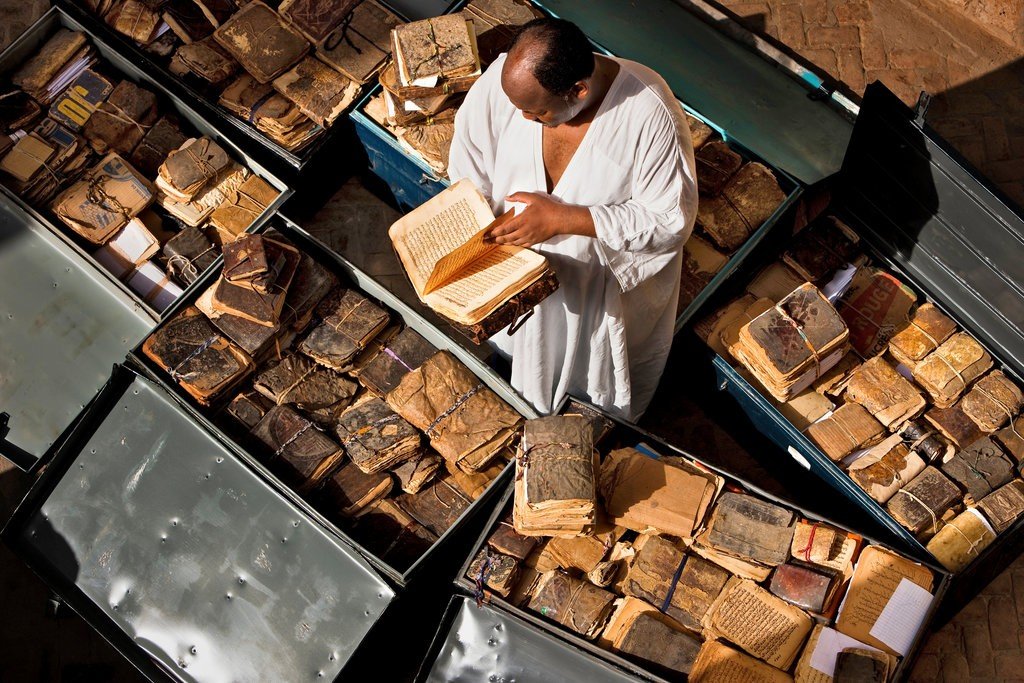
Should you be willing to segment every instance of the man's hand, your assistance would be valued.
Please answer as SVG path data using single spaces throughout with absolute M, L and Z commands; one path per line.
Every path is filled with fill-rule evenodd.
M 583 207 L 564 203 L 546 194 L 530 192 L 517 192 L 507 197 L 505 201 L 524 204 L 525 208 L 521 212 L 493 230 L 487 237 L 498 243 L 526 247 L 530 247 L 545 241 L 556 235 L 562 234 L 595 235 L 593 223 L 589 210 Z

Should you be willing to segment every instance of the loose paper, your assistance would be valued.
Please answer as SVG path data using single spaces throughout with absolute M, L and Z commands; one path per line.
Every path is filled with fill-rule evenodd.
M 876 651 L 880 650 L 825 626 L 820 633 L 814 650 L 811 656 L 810 666 L 830 677 L 834 677 L 838 654 L 846 648 L 858 648 Z M 916 584 L 910 584 L 916 587 Z
M 903 578 L 870 631 L 870 635 L 881 641 L 900 654 L 906 656 L 925 618 L 933 598 L 931 593 L 908 579 Z
M 840 299 L 850 286 L 858 266 L 848 265 L 838 270 L 833 278 L 823 289 L 824 296 L 834 305 Z

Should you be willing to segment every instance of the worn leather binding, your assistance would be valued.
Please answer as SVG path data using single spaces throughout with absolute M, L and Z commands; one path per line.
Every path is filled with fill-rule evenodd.
M 1004 452 L 1001 446 L 990 435 L 977 440 L 941 464 L 941 471 L 955 482 L 966 494 L 966 503 L 971 504 L 979 501 L 993 491 L 1014 478 L 1016 465 Z
M 221 84 L 237 72 L 239 68 L 239 63 L 209 36 L 204 39 L 180 46 L 176 51 L 170 69 L 179 75 L 193 74 L 208 83 L 214 86 Z
M 923 459 L 916 453 L 910 450 L 899 435 L 893 435 L 879 443 L 849 466 L 848 473 L 851 479 L 868 493 L 876 501 L 884 504 L 903 486 L 923 471 L 926 465 Z
M 180 130 L 176 124 L 166 117 L 162 117 L 151 127 L 133 151 L 130 160 L 133 165 L 148 178 L 156 178 L 160 166 L 171 152 L 181 147 L 187 138 Z
M 359 372 L 358 378 L 360 383 L 374 394 L 382 397 L 395 388 L 406 374 L 416 369 L 437 352 L 437 349 L 414 330 L 406 327 L 384 344 Z
M 393 500 L 385 498 L 374 502 L 359 514 L 350 532 L 367 550 L 399 571 L 405 571 L 415 563 L 437 540 L 436 535 L 420 524 L 397 505 Z
M 488 539 L 487 544 L 498 552 L 511 556 L 524 562 L 538 544 L 538 539 L 535 537 L 522 535 L 515 531 L 510 519 L 506 518 L 499 523 Z
M 186 142 L 181 148 L 171 152 L 159 169 L 158 186 L 177 201 L 186 202 L 191 201 L 208 183 L 215 182 L 218 177 L 228 169 L 232 160 L 224 149 L 210 138 L 202 137 Z
M 732 252 L 744 243 L 774 212 L 786 198 L 772 172 L 766 167 L 756 162 L 748 162 L 727 183 L 719 196 L 707 198 L 699 203 L 697 223 L 721 249 Z
M 995 490 L 980 501 L 977 506 L 997 533 L 1001 533 L 1011 526 L 1024 512 L 1024 480 L 1015 479 Z
M 541 576 L 531 595 L 527 608 L 570 629 L 585 638 L 592 640 L 597 637 L 611 613 L 614 594 L 560 571 L 548 571 Z
M 237 117 L 245 121 L 288 150 L 296 151 L 320 135 L 324 131 L 302 113 L 290 100 L 275 91 L 269 83 L 260 83 L 246 72 L 240 75 L 225 88 L 218 98 L 218 103 Z
M 344 456 L 343 450 L 331 439 L 318 429 L 314 423 L 287 406 L 278 405 L 271 408 L 253 430 L 252 434 L 268 448 L 270 467 L 292 486 L 302 491 L 312 490 L 338 466 Z
M 856 260 L 861 252 L 859 236 L 841 221 L 833 216 L 825 216 L 816 220 L 796 235 L 783 255 L 783 261 L 796 272 L 810 282 L 818 282 L 829 276 L 841 267 Z
M 901 375 L 883 357 L 875 357 L 866 362 L 852 374 L 847 385 L 846 400 L 861 404 L 880 422 L 888 428 L 894 430 L 907 420 L 913 419 L 922 413 L 927 405 L 925 399 L 917 387 Z
M 251 431 L 262 419 L 273 404 L 261 395 L 253 391 L 243 391 L 234 397 L 225 409 L 227 413 L 242 425 L 247 431 Z
M 352 13 L 354 8 L 361 4 L 360 0 L 284 0 L 278 9 L 279 13 L 290 21 L 291 25 L 304 35 L 313 45 L 318 45 L 328 37 L 332 31 L 344 21 Z
M 101 154 L 111 149 L 127 156 L 143 138 L 158 118 L 156 94 L 123 79 L 108 97 L 91 116 L 85 124 L 82 132 L 95 151 Z
M 519 577 L 519 561 L 515 558 L 493 551 L 489 547 L 485 547 L 475 556 L 468 569 L 468 575 L 487 588 L 503 597 L 507 598 L 516 584 Z
M 189 226 L 185 228 L 163 245 L 163 253 L 167 260 L 168 273 L 186 285 L 190 284 L 199 278 L 216 260 L 219 254 L 216 248 L 198 228 Z
M 432 451 L 422 451 L 399 464 L 391 470 L 399 486 L 404 492 L 412 494 L 418 493 L 429 484 L 441 469 L 444 461 L 440 456 Z
M 300 111 L 316 123 L 326 128 L 332 125 L 340 114 L 354 102 L 360 91 L 359 84 L 330 68 L 318 59 L 308 56 L 301 60 L 291 69 L 273 80 L 273 87 L 297 105 Z
M 265 274 L 269 269 L 266 252 L 264 248 L 262 237 L 255 235 L 242 235 L 235 240 L 224 244 L 222 250 L 224 261 L 222 276 L 231 281 L 246 280 Z
M 662 675 L 675 676 L 688 674 L 694 665 L 703 640 L 681 629 L 670 620 L 653 611 L 640 611 L 629 615 L 619 628 L 619 632 L 612 644 L 613 649 L 633 661 Z
M 925 413 L 925 419 L 954 444 L 960 447 L 965 447 L 984 435 L 977 424 L 964 413 L 959 402 L 948 408 L 933 407 Z
M 300 33 L 286 25 L 277 14 L 264 3 L 254 0 L 246 5 L 214 32 L 214 38 L 222 46 L 260 83 L 269 82 L 297 63 L 309 50 L 310 44 Z
M 298 354 L 290 354 L 262 371 L 255 379 L 253 385 L 256 390 L 279 405 L 294 404 L 319 424 L 329 428 L 333 426 L 338 417 L 354 400 L 358 387 L 350 379 L 316 364 L 307 358 Z
M 63 28 L 59 28 L 35 54 L 13 73 L 10 83 L 32 95 L 36 101 L 44 101 L 46 88 L 50 82 L 72 58 L 78 54 L 87 44 L 87 39 L 84 33 Z
M 357 83 L 365 84 L 378 72 L 390 55 L 391 48 L 390 31 L 403 21 L 389 10 L 372 0 L 359 1 L 342 23 L 333 29 L 318 46 L 317 56 L 330 66 Z
M 941 528 L 943 515 L 956 505 L 962 502 L 962 495 L 958 487 L 938 469 L 928 466 L 920 474 L 893 495 L 885 507 L 895 520 L 916 535 L 925 534 L 932 535 Z
M 358 402 L 347 409 L 341 414 L 335 429 L 335 434 L 351 459 L 363 472 L 372 473 L 391 469 L 396 465 L 420 453 L 420 435 L 414 427 L 390 409 L 382 399 L 373 397 Z
M 201 311 L 194 307 L 188 307 L 161 325 L 143 344 L 143 353 L 154 362 L 194 398 L 203 405 L 208 405 L 247 376 L 253 369 L 252 361 L 247 354 L 216 331 Z
M 909 325 L 895 335 L 889 342 L 889 351 L 897 361 L 912 369 L 923 359 L 951 336 L 957 329 L 956 323 L 945 315 L 931 303 L 922 303 L 914 312 L 909 321 Z
M 1016 384 L 999 370 L 994 370 L 980 379 L 964 396 L 960 403 L 961 408 L 966 415 L 975 422 L 982 431 L 988 433 L 994 432 L 1011 420 L 1024 406 L 1024 395 Z
M 830 597 L 834 586 L 833 577 L 802 566 L 786 563 L 775 568 L 770 583 L 770 591 L 778 597 L 805 610 L 819 614 L 823 612 Z
M 116 31 L 142 45 L 152 42 L 156 37 L 157 29 L 161 22 L 161 17 L 159 12 L 136 0 L 122 0 L 112 13 L 107 20 Z
M 464 7 L 463 12 L 473 22 L 481 63 L 486 66 L 495 60 L 499 55 L 509 49 L 519 27 L 543 15 L 529 3 L 505 0 L 473 0 Z
M 279 191 L 254 173 L 244 180 L 240 186 L 228 193 L 227 197 L 209 216 L 210 223 L 217 231 L 222 242 L 230 242 L 246 231 L 279 196 Z
M 348 371 L 357 353 L 386 326 L 389 320 L 389 314 L 357 291 L 345 288 L 320 304 L 322 322 L 300 343 L 299 350 L 325 366 L 340 371 Z
M 462 325 L 448 319 L 449 324 L 475 344 L 480 344 L 507 327 L 510 334 L 514 334 L 531 314 L 536 306 L 558 289 L 559 285 L 557 277 L 553 271 L 549 270 L 478 323 L 471 325 Z
M 886 434 L 885 427 L 862 406 L 855 403 L 848 403 L 842 405 L 828 417 L 812 424 L 806 429 L 806 434 L 832 461 L 839 461 L 857 449 L 877 443 Z
M 385 473 L 367 474 L 358 469 L 350 460 L 346 460 L 323 482 L 321 498 L 332 515 L 344 518 L 351 518 L 387 496 L 393 486 L 393 480 Z
M 795 516 L 787 509 L 745 494 L 725 492 L 719 498 L 709 517 L 706 534 L 702 536 L 705 543 L 716 549 L 740 558 L 771 566 L 783 563 L 789 556 L 789 551 L 795 527 Z
M 719 140 L 706 143 L 695 154 L 698 190 L 702 196 L 715 197 L 719 195 L 726 184 L 740 168 L 743 163 L 742 157 L 731 149 L 724 141 Z
M 470 77 L 481 68 L 476 48 L 476 38 L 472 22 L 460 13 L 455 13 L 401 25 L 392 30 L 393 51 L 399 67 L 399 75 L 403 85 L 412 86 L 416 80 L 437 77 L 449 83 L 459 78 Z M 423 95 L 417 95 L 404 95 L 404 97 L 418 97 Z
M 416 494 L 403 493 L 396 498 L 397 503 L 410 515 L 438 536 L 442 535 L 453 525 L 472 502 L 453 483 L 449 477 L 444 476 L 434 480 L 427 488 Z

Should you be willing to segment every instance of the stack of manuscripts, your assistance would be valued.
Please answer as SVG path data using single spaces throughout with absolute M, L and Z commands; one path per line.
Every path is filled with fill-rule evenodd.
M 397 15 L 372 0 L 284 0 L 276 10 L 261 2 L 238 2 L 231 0 L 106 0 L 92 3 L 90 9 L 117 30 L 165 62 L 169 70 L 286 149 L 297 152 L 324 133 L 355 100 L 363 85 L 376 75 L 390 52 L 390 29 L 402 22 Z
M 697 325 L 697 331 L 717 352 L 740 361 L 750 371 L 752 383 L 771 397 L 779 410 L 897 521 L 922 541 L 943 565 L 955 572 L 967 566 L 1024 510 L 1020 466 L 1024 459 L 1024 441 L 1019 437 L 1024 394 L 1014 379 L 996 368 L 989 351 L 932 302 L 918 302 L 916 293 L 889 272 L 872 265 L 861 251 L 857 235 L 833 216 L 824 216 L 800 233 L 781 261 L 769 266 L 750 283 L 746 293 Z M 796 293 L 821 287 L 815 310 L 836 327 L 847 324 L 850 347 L 818 347 L 809 329 L 797 338 L 777 318 L 768 325 L 757 325 L 777 309 L 790 307 Z M 746 345 L 755 330 L 764 349 L 801 348 L 815 347 L 822 371 L 809 384 L 802 380 L 782 394 L 777 379 L 758 371 L 754 359 Z M 788 296 L 781 291 L 804 278 L 806 282 Z
M 698 199 L 697 231 L 685 244 L 679 303 L 680 312 L 693 301 L 727 263 L 734 252 L 775 213 L 786 197 L 772 171 L 758 162 L 747 162 L 702 121 L 688 114 L 686 116 L 695 153 Z
M 246 231 L 278 196 L 277 190 L 230 157 L 213 139 L 188 137 L 173 114 L 164 110 L 156 94 L 130 81 L 118 79 L 95 55 L 84 34 L 60 28 L 11 78 L 15 87 L 5 94 L 0 114 L 8 143 L 0 158 L 1 179 L 34 207 L 48 207 L 100 264 L 124 282 L 156 310 L 165 310 L 217 257 L 220 246 Z
M 142 352 L 285 482 L 382 560 L 404 572 L 451 526 L 506 466 L 521 417 L 451 354 L 437 350 L 412 329 L 403 327 L 393 314 L 355 289 L 343 285 L 333 273 L 274 230 L 261 235 L 247 235 L 225 246 L 222 275 L 190 306 L 165 322 L 143 343 Z
M 667 679 L 725 683 L 741 680 L 890 680 L 924 623 L 937 583 L 931 569 L 844 530 L 804 518 L 793 511 L 726 482 L 697 463 L 681 457 L 659 457 L 645 447 L 614 449 L 603 458 L 598 475 L 598 522 L 592 536 L 544 538 L 519 532 L 519 489 L 511 512 L 492 529 L 486 544 L 469 565 L 466 577 L 480 589 L 480 599 L 495 599 L 535 613 L 562 628 Z M 535 430 L 542 438 L 575 436 L 590 445 L 572 422 L 558 424 L 544 417 L 536 428 L 528 421 L 525 434 Z M 855 677 L 864 670 L 872 673 L 869 679 Z
M 391 30 L 390 43 L 393 59 L 380 71 L 379 79 L 383 92 L 366 106 L 366 114 L 390 130 L 409 153 L 419 157 L 440 177 L 446 177 L 449 151 L 454 132 L 454 116 L 465 94 L 490 62 L 509 47 L 515 36 L 515 28 L 541 16 L 536 9 L 514 0 L 473 0 L 460 12 L 397 26 Z

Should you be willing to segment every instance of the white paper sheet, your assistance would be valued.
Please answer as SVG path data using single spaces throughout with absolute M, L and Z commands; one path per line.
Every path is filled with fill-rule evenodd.
M 914 381 L 913 373 L 911 369 L 906 365 L 902 363 L 898 363 L 895 368 L 898 373 L 908 380 Z
M 810 663 L 811 667 L 825 674 L 830 677 L 834 676 L 836 662 L 838 653 L 847 648 L 857 648 L 878 651 L 878 649 L 825 626 L 820 633 L 815 648 L 812 653 Z
M 823 294 L 830 302 L 834 304 L 839 300 L 849 287 L 858 268 L 853 265 L 847 265 L 837 271 L 832 280 L 826 284 L 823 290 Z
M 873 636 L 900 654 L 906 656 L 922 624 L 933 599 L 933 594 L 908 579 L 903 578 L 869 632 Z

